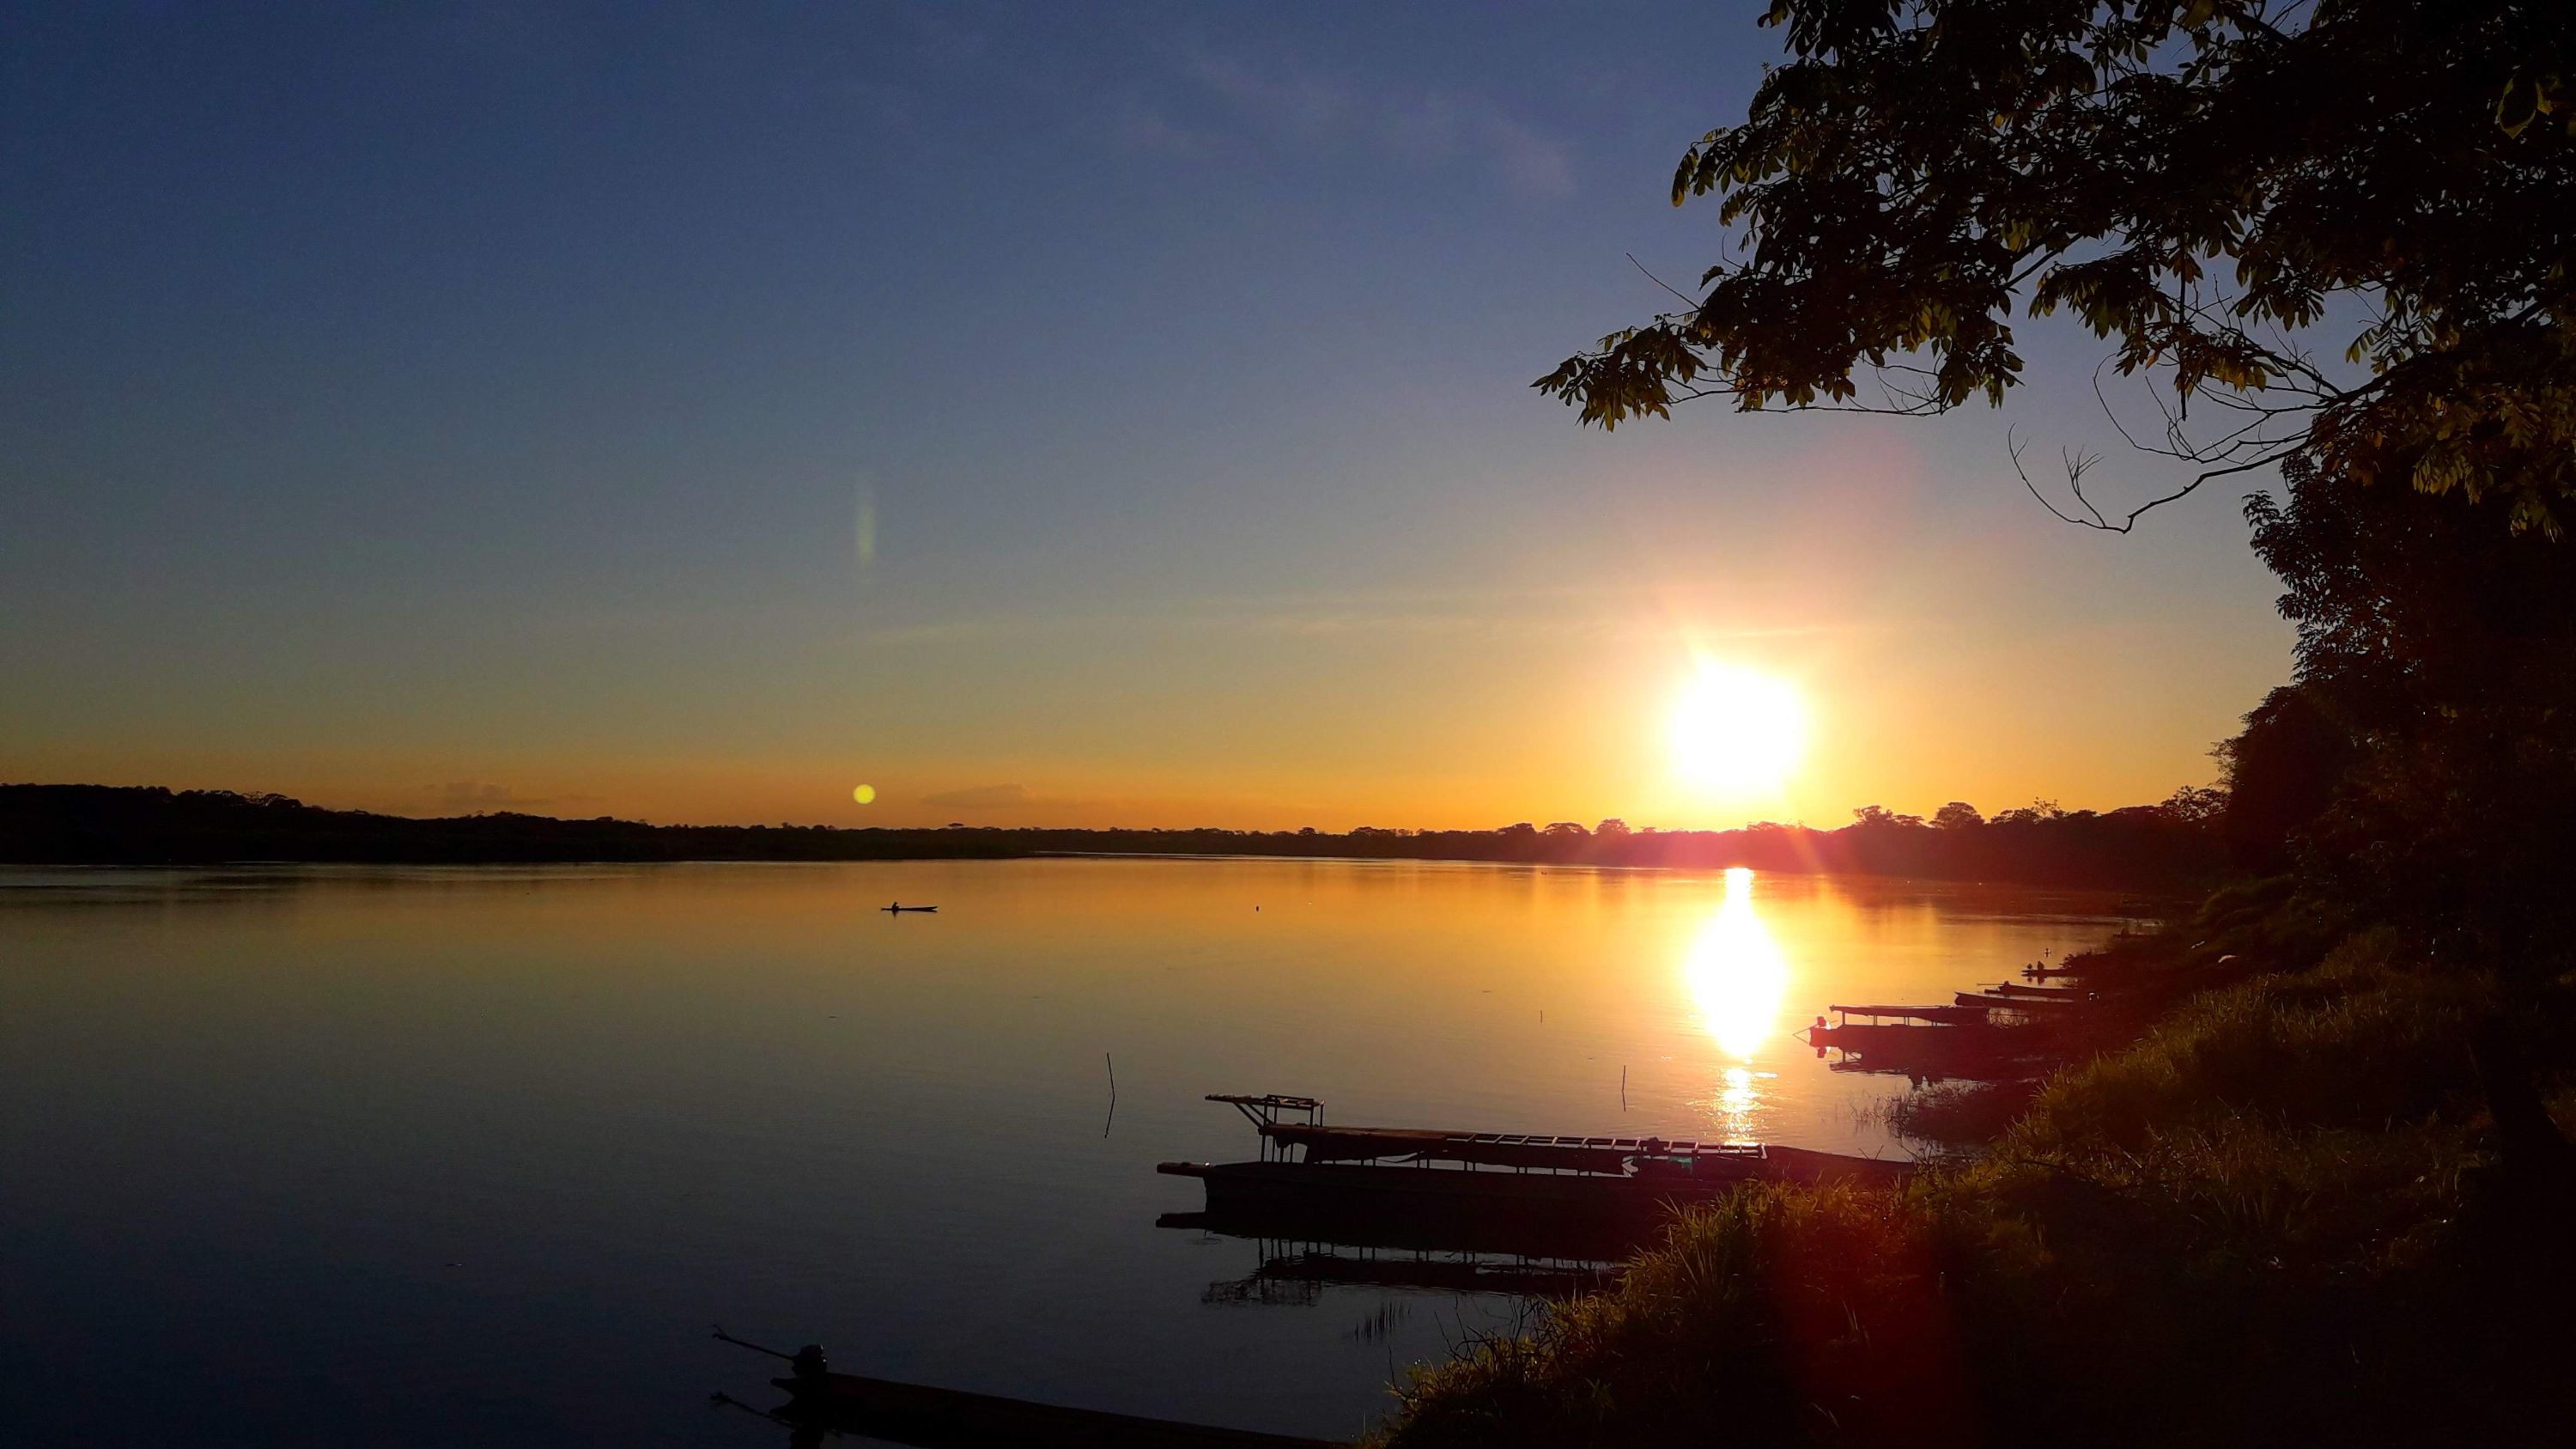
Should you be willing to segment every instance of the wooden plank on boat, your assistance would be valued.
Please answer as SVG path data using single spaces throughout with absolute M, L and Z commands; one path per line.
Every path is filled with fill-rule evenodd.
M 1302 1149 L 1304 1163 L 1313 1165 L 1395 1159 L 1417 1162 L 1448 1161 L 1481 1165 L 1614 1174 L 1625 1172 L 1632 1158 L 1680 1159 L 1760 1157 L 1762 1147 L 1611 1137 L 1552 1137 L 1518 1134 L 1482 1134 L 1426 1129 L 1263 1123 L 1259 1133 L 1277 1143 Z
M 1987 1019 L 1988 1008 L 1982 1006 L 1942 1005 L 1883 1005 L 1879 1004 L 1837 1005 L 1829 1007 L 1832 1012 L 1846 1016 L 1889 1017 L 1947 1024 L 1981 1024 Z
M 1854 1023 L 1810 1030 L 1807 1037 L 1816 1048 L 1833 1048 L 1857 1058 L 1866 1070 L 1902 1071 L 1909 1075 L 1970 1078 L 1984 1080 L 2026 1076 L 2054 1059 L 2064 1040 L 2046 1021 L 2029 1025 L 1946 1026 L 1878 1023 Z
M 1491 1220 L 1564 1222 L 1655 1219 L 1672 1205 L 1709 1201 L 1749 1181 L 1896 1185 L 1912 1175 L 1913 1163 L 1772 1146 L 1758 1156 L 1701 1159 L 1688 1165 L 1652 1160 L 1650 1169 L 1627 1174 L 1477 1172 L 1416 1166 L 1266 1162 L 1158 1164 L 1158 1172 L 1201 1179 L 1210 1213 L 1301 1210 L 1347 1214 L 1401 1214 L 1459 1224 Z

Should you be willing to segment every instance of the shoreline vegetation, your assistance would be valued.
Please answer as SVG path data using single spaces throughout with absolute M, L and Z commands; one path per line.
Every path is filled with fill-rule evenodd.
M 604 817 L 579 821 L 508 812 L 429 819 L 325 809 L 277 795 L 141 787 L 0 784 L 0 863 L 64 865 L 204 865 L 255 862 L 437 864 L 717 860 L 807 861 L 1019 858 L 1047 854 L 1317 857 L 1711 869 L 1738 866 L 1797 874 L 1856 874 L 1996 882 L 2066 888 L 2196 892 L 2224 873 L 2228 852 L 2217 793 L 2186 789 L 2164 803 L 2107 811 L 2064 811 L 2043 802 L 1986 818 L 1962 802 L 1945 807 L 1930 820 L 1869 806 L 1838 830 L 1766 823 L 1725 831 L 1630 829 L 1621 822 L 1516 824 L 1496 830 L 1239 831 L 1222 829 L 850 828 L 819 826 L 659 826 Z
M 2522 1014 L 2511 1050 L 2481 1026 L 2497 1018 L 2497 984 L 2441 969 L 2394 929 L 2327 906 L 2285 876 L 2223 888 L 2188 919 L 2066 959 L 2075 980 L 2099 994 L 2089 1045 L 2034 1082 L 1947 1083 L 1899 1100 L 1888 1119 L 1943 1164 L 1899 1191 L 1761 1186 L 1684 1216 L 1607 1291 L 1553 1305 L 1528 1334 L 1485 1338 L 1403 1383 L 1381 1449 L 1694 1443 L 1869 1445 L 2271 1443 L 2333 1434 L 2358 1443 L 2503 1441 L 2576 1414 L 2565 1310 L 2576 1272 L 2563 1214 L 2570 1169 L 2563 1133 L 2576 1125 L 2576 1016 L 2560 998 Z

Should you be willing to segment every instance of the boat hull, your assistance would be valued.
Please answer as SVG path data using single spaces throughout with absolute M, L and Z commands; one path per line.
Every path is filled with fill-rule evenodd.
M 1651 1173 L 1623 1176 L 1444 1167 L 1292 1162 L 1164 1163 L 1158 1170 L 1203 1181 L 1208 1213 L 1252 1223 L 1300 1221 L 1317 1230 L 1336 1224 L 1362 1225 L 1456 1246 L 1528 1251 L 1541 1242 L 1558 1252 L 1632 1244 L 1651 1234 L 1676 1208 L 1711 1201 L 1749 1181 L 1853 1182 L 1874 1186 L 1895 1186 L 1911 1176 L 1912 1164 L 1772 1148 L 1762 1157 L 1690 1173 Z

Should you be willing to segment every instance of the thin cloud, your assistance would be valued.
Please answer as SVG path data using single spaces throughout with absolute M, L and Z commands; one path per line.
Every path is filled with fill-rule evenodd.
M 1216 139 L 1208 134 L 1177 124 L 1161 111 L 1131 98 L 1124 106 L 1115 124 L 1116 135 L 1121 142 L 1134 149 L 1175 155 L 1198 155 L 1212 150 Z
M 922 796 L 922 803 L 939 808 L 970 810 L 1005 809 L 1024 807 L 1035 803 L 1026 787 L 1018 782 L 971 787 Z
M 1711 629 L 1705 620 L 1730 613 L 1721 603 L 1695 606 L 1691 591 L 1606 587 L 1277 599 L 1204 599 L 1137 609 L 972 616 L 887 625 L 865 631 L 860 641 L 878 647 L 949 646 L 996 640 L 1079 637 L 1108 633 L 1126 637 L 1225 634 L 1268 637 L 1379 636 L 1389 635 L 1628 639 L 1673 637 L 1743 639 L 1908 632 L 1930 627 L 1919 620 L 1850 619 L 1826 622 L 1754 623 Z
M 1414 170 L 1442 169 L 1471 157 L 1509 191 L 1528 199 L 1557 199 L 1573 194 L 1575 187 L 1571 148 L 1480 98 L 1442 91 L 1396 94 L 1366 90 L 1290 67 L 1257 68 L 1232 58 L 1203 52 L 1190 57 L 1185 73 L 1231 110 L 1274 138 L 1308 145 L 1357 145 Z
M 483 813 L 502 810 L 523 810 L 541 807 L 571 807 L 597 803 L 600 797 L 583 795 L 525 796 L 502 784 L 480 780 L 466 780 L 422 787 L 421 793 L 432 810 L 453 814 Z
M 941 792 L 921 797 L 920 803 L 935 808 L 965 812 L 1003 812 L 1037 809 L 1068 811 L 1084 809 L 1095 802 L 1037 795 L 1020 783 L 1001 783 Z

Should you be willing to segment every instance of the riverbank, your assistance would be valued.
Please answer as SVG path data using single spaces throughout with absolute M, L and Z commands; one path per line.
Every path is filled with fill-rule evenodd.
M 428 819 L 319 808 L 277 795 L 78 785 L 0 785 L 0 864 L 199 865 L 252 862 L 498 864 L 599 862 L 1007 859 L 1052 854 L 1290 857 L 1697 869 L 1744 867 L 1780 873 L 1872 875 L 2157 893 L 2194 890 L 2218 874 L 2225 852 L 2214 818 L 2190 799 L 2105 812 L 2025 810 L 1938 825 L 1881 811 L 1834 830 L 1771 823 L 1724 831 L 1631 830 L 1614 820 L 1595 830 L 1568 822 L 1480 831 L 1359 828 L 1347 832 L 1196 829 L 882 828 L 657 825 L 608 817 L 574 820 L 507 812 Z
M 2140 1004 L 2132 1040 L 2051 1076 L 1974 1163 L 1940 1172 L 1903 1193 L 1760 1189 L 1688 1218 L 1614 1290 L 1557 1308 L 1531 1336 L 1486 1340 L 1413 1381 L 1382 1441 L 1392 1449 L 1687 1442 L 1782 1444 L 2250 1443 L 2329 1434 L 2369 1443 L 2521 1436 L 2576 1409 L 2564 1368 L 2571 1261 L 2558 1168 L 2505 1152 L 2472 1047 L 2493 988 L 2439 971 L 2388 929 L 2351 928 L 2277 884 L 2219 894 L 2187 925 L 2122 942 L 2081 964 Z M 2539 1013 L 2515 1023 L 2547 1107 L 2562 1130 L 2576 1120 L 2564 982 Z M 1973 1135 L 1990 1093 L 1955 1093 L 1929 1120 Z

